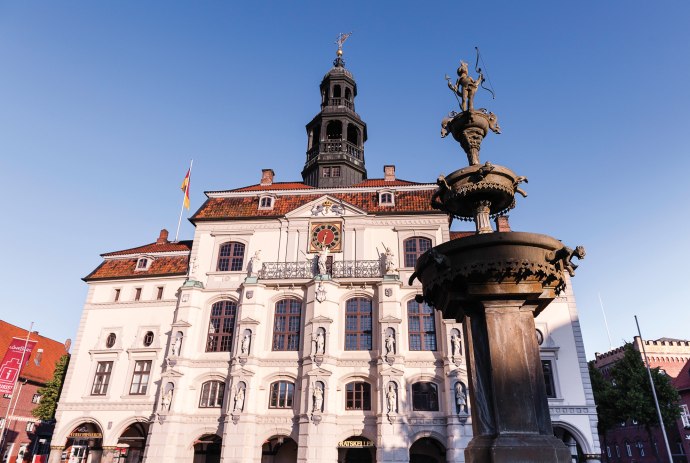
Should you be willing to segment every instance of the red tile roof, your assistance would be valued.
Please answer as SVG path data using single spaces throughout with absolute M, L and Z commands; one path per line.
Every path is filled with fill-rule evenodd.
M 280 217 L 318 198 L 315 194 L 277 196 L 273 210 L 258 210 L 258 198 L 250 197 L 213 197 L 208 199 L 194 215 L 190 220 L 192 221 L 270 217 Z M 395 206 L 379 206 L 377 191 L 369 191 L 353 193 L 323 193 L 373 214 L 394 214 L 443 213 L 431 208 L 430 200 L 434 190 L 399 191 L 395 192 Z
M 450 240 L 452 240 L 469 236 L 475 235 L 477 233 L 470 231 L 450 231 Z
M 299 182 L 275 182 L 269 185 L 263 185 L 259 184 L 253 185 L 231 190 L 228 191 L 240 192 L 245 191 L 262 191 L 281 190 L 304 189 L 312 189 L 315 187 Z
M 89 281 L 109 279 L 136 278 L 148 278 L 164 276 L 179 276 L 187 274 L 189 255 L 184 255 L 180 256 L 165 256 L 155 257 L 151 263 L 149 269 L 145 271 L 135 271 L 138 258 L 114 259 L 108 259 L 103 262 L 92 272 L 82 279 L 85 281 Z
M 193 241 L 189 240 L 188 241 L 168 242 L 160 243 L 156 242 L 141 246 L 124 250 L 111 252 L 100 255 L 104 257 L 123 255 L 138 254 L 149 254 L 165 252 L 190 251 L 192 246 Z
M 60 357 L 67 354 L 64 344 L 33 332 L 29 339 L 38 341 L 32 352 L 28 363 L 21 372 L 21 377 L 35 382 L 44 384 L 52 378 L 55 366 Z M 4 356 L 13 337 L 26 339 L 28 331 L 4 321 L 0 321 L 0 355 Z M 38 353 L 38 349 L 44 349 L 41 357 L 40 364 L 37 366 L 35 362 Z
M 401 186 L 418 185 L 419 183 L 409 181 L 405 180 L 399 179 L 388 181 L 381 179 L 368 179 L 351 186 L 356 187 L 386 187 Z

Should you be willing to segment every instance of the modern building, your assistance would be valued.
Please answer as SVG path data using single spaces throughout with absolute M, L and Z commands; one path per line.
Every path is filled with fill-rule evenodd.
M 680 396 L 681 414 L 674 427 L 666 429 L 673 461 L 687 463 L 690 450 L 690 341 L 667 338 L 643 341 L 636 335 L 632 344 L 636 351 L 643 355 L 643 344 L 651 368 L 658 368 L 671 378 L 673 386 L 678 390 Z M 626 421 L 600 438 L 604 445 L 602 449 L 604 461 L 627 463 L 632 462 L 640 463 L 655 462 L 660 458 L 664 461 L 668 461 L 668 455 L 660 428 L 656 427 L 652 428 L 652 439 L 650 443 L 649 434 L 644 426 L 634 421 Z M 613 366 L 624 356 L 624 347 L 619 347 L 604 353 L 595 353 L 594 366 L 607 376 Z
M 450 231 L 448 217 L 429 205 L 437 185 L 398 179 L 393 165 L 383 166 L 384 178 L 368 179 L 364 151 L 368 128 L 355 110 L 357 87 L 340 54 L 320 84 L 320 111 L 307 125 L 307 150 L 301 181 L 278 182 L 272 169 L 263 170 L 258 184 L 222 191 L 207 191 L 207 200 L 190 219 L 195 226 L 193 241 L 169 242 L 165 229 L 154 243 L 102 255 L 103 263 L 85 278 L 89 289 L 58 414 L 50 462 L 59 463 L 63 455 L 71 462 L 328 462 L 461 462 L 472 432 L 461 322 L 442 319 L 436 311 L 414 300 L 421 287 L 407 284 L 417 257 L 431 247 L 469 233 Z M 574 297 L 569 288 L 536 319 L 555 432 L 571 447 L 575 462 L 600 453 L 596 432 L 596 417 Z M 509 231 L 506 217 L 497 226 Z
M 2 442 L 0 449 L 0 462 L 5 463 L 12 463 L 24 461 L 41 461 L 41 456 L 46 459 L 50 448 L 50 441 L 54 428 L 54 422 L 45 422 L 34 417 L 31 412 L 40 402 L 42 397 L 38 390 L 52 379 L 56 364 L 61 357 L 68 354 L 70 340 L 62 343 L 40 335 L 35 331 L 30 334 L 29 341 L 37 341 L 26 365 L 21 371 L 15 388 L 12 394 L 4 394 L 0 399 L 0 434 Z M 4 321 L 0 320 L 0 356 L 4 356 L 13 338 L 27 339 L 28 331 Z

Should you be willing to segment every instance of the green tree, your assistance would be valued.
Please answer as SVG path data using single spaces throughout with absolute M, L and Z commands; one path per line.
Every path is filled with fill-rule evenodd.
M 41 395 L 40 403 L 32 410 L 32 415 L 37 418 L 44 421 L 49 421 L 54 419 L 56 409 L 62 388 L 63 383 L 69 360 L 69 355 L 63 355 L 56 363 L 55 369 L 52 379 L 46 383 L 44 387 L 38 389 L 37 393 Z
M 618 423 L 633 420 L 644 426 L 649 437 L 650 446 L 653 441 L 652 436 L 652 428 L 659 427 L 658 417 L 647 372 L 640 352 L 636 351 L 631 343 L 625 343 L 624 348 L 624 355 L 611 369 L 610 373 L 611 381 L 606 380 L 600 372 L 590 363 L 590 375 L 597 408 L 599 424 L 599 432 L 603 437 L 606 444 L 606 433 L 615 427 Z M 650 369 L 652 375 L 663 421 L 667 429 L 672 429 L 676 419 L 680 416 L 679 395 L 671 382 L 671 378 L 657 368 Z

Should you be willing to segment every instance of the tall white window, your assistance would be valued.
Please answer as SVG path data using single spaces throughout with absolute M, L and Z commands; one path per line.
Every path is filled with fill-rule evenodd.
M 152 360 L 145 360 L 143 361 L 136 361 L 132 378 L 132 382 L 130 388 L 130 395 L 142 395 L 146 394 L 151 370 Z

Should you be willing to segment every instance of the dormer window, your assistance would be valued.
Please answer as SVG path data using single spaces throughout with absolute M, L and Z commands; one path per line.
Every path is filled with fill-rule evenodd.
M 271 196 L 261 196 L 259 200 L 259 209 L 262 210 L 268 210 L 273 209 L 274 205 L 274 198 Z
M 148 270 L 153 259 L 152 259 L 148 257 L 142 257 L 137 260 L 135 271 L 146 271 Z
M 394 196 L 392 192 L 382 192 L 380 193 L 379 194 L 379 205 L 382 206 L 394 206 Z

